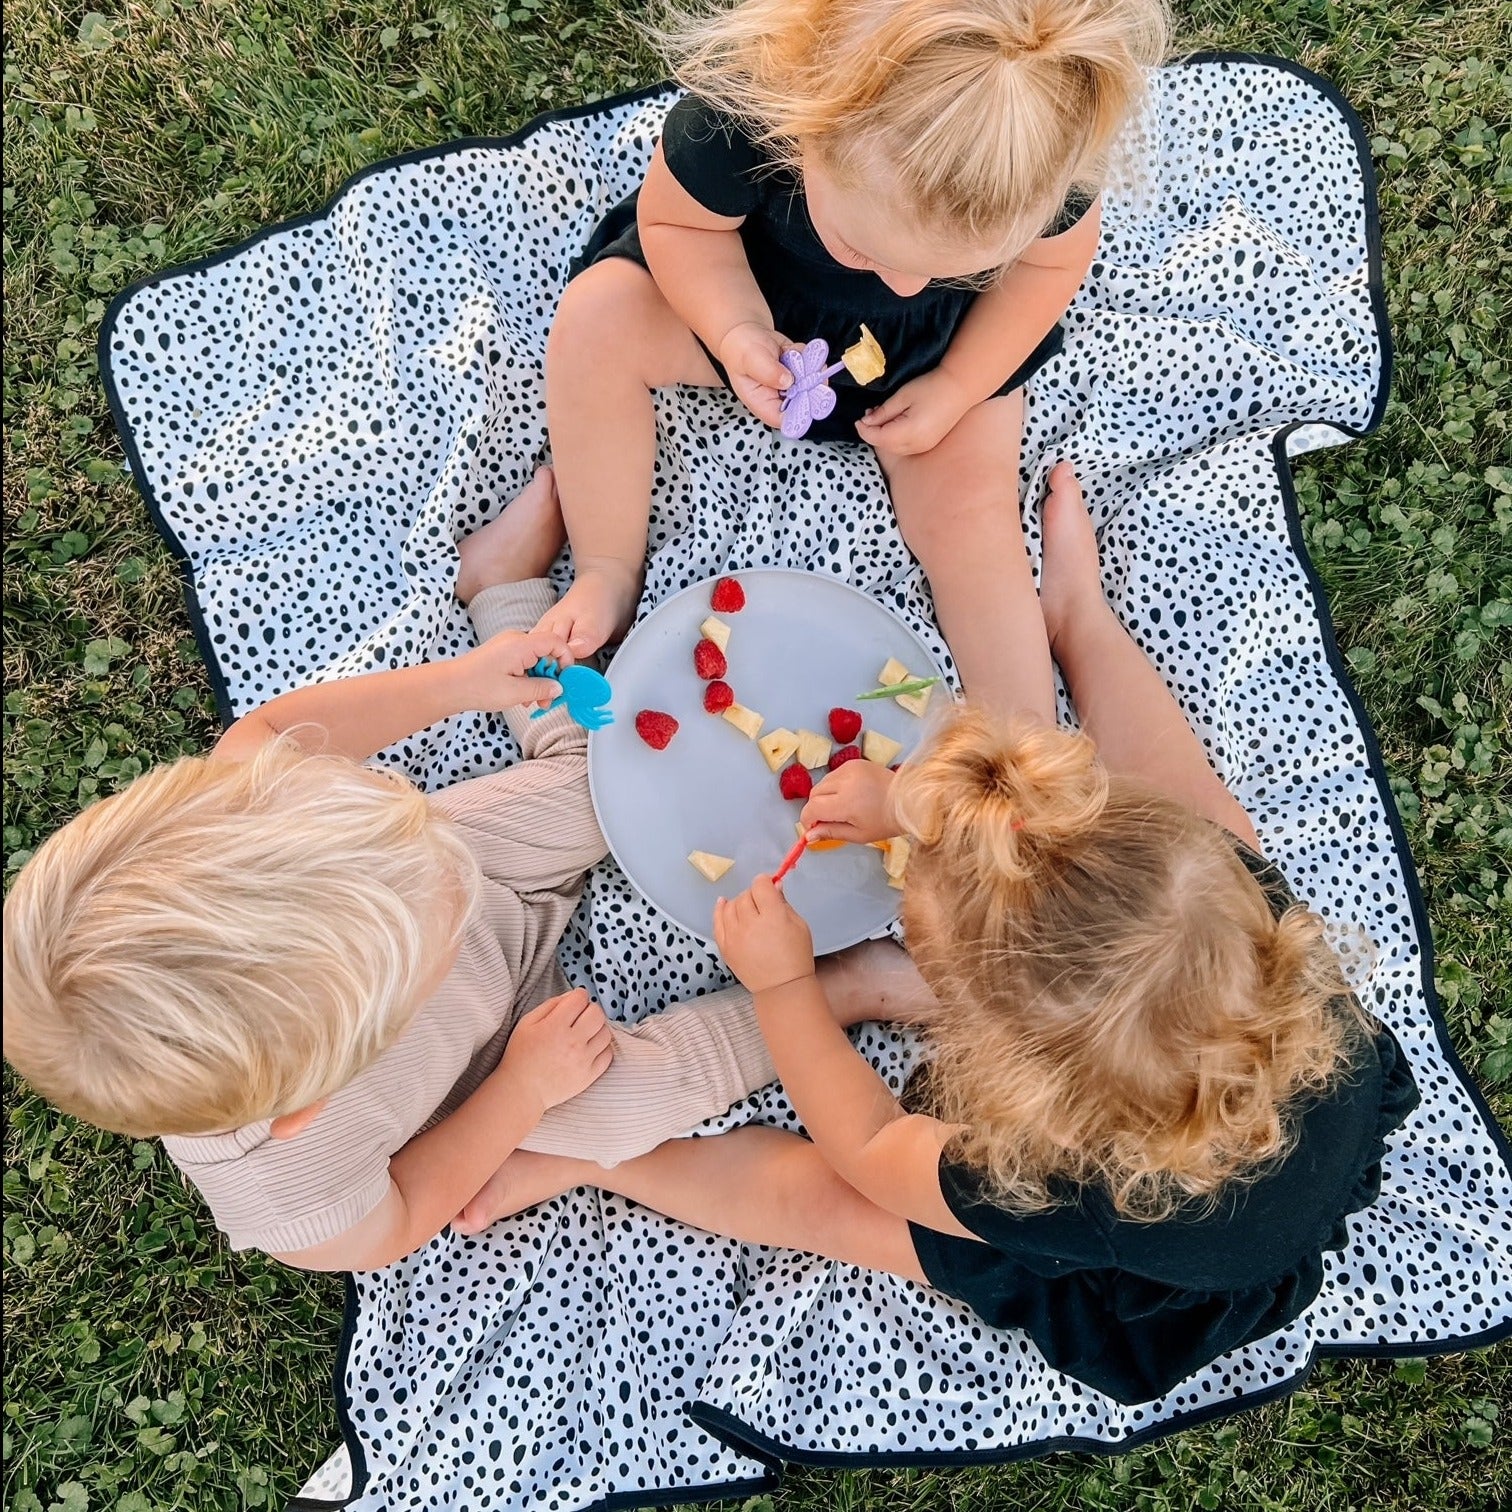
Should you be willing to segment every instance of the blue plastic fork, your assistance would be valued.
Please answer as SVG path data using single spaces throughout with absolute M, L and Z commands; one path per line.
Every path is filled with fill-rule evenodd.
M 570 717 L 586 730 L 593 731 L 614 723 L 614 715 L 609 706 L 612 695 L 611 686 L 603 676 L 589 668 L 576 665 L 560 669 L 556 660 L 541 658 L 530 671 L 532 676 L 552 679 L 559 682 L 562 692 L 551 704 L 532 713 L 531 719 L 539 718 L 565 703 Z

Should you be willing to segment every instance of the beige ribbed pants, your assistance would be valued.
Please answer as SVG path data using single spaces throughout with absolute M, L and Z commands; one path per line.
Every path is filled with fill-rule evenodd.
M 751 995 L 742 987 L 733 988 L 669 1007 L 634 1026 L 614 1025 L 614 1058 L 608 1070 L 584 1092 L 550 1110 L 521 1146 L 529 1150 L 589 1159 L 607 1167 L 648 1151 L 669 1138 L 678 1137 L 775 1078 L 776 1073 L 755 1017 Z M 491 587 L 476 595 L 469 607 L 479 639 L 533 626 L 552 603 L 549 585 L 537 581 Z M 587 823 L 596 826 L 586 775 L 587 734 L 574 724 L 570 738 L 553 743 L 569 759 L 543 821 L 559 832 L 570 832 Z M 569 988 L 557 965 L 552 966 L 556 981 L 539 997 L 550 996 Z M 616 1004 L 602 1005 L 612 1018 Z

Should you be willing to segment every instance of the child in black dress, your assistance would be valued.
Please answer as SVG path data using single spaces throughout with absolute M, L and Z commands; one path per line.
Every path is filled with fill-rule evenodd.
M 864 390 L 843 373 L 834 381 L 839 404 L 808 436 L 863 441 L 877 449 L 904 538 L 928 575 L 942 628 L 973 698 L 1053 719 L 1051 666 L 1019 520 L 1017 484 L 1024 382 L 1060 348 L 1059 320 L 1088 270 L 1099 237 L 1098 191 L 1109 144 L 1143 92 L 1144 65 L 1159 61 L 1167 29 L 1160 0 L 744 0 L 732 7 L 675 19 L 664 37 L 691 94 L 673 107 L 642 189 L 600 226 L 558 312 L 546 353 L 548 422 L 577 581 L 542 624 L 586 656 L 628 625 L 642 582 L 655 447 L 652 390 L 669 384 L 726 384 L 767 425 L 779 425 L 786 349 L 822 336 L 837 356 L 867 325 L 887 357 L 885 376 Z
M 1044 613 L 1052 644 L 1087 733 L 1075 735 L 958 709 L 897 776 L 869 762 L 848 763 L 817 788 L 803 816 L 814 835 L 862 841 L 903 832 L 915 840 L 903 905 L 910 952 L 936 1000 L 919 1020 L 934 1052 L 910 1111 L 900 1104 L 829 1016 L 805 925 L 766 877 L 716 914 L 716 936 L 731 968 L 750 989 L 781 1080 L 813 1142 L 763 1127 L 669 1143 L 608 1173 L 584 1162 L 514 1155 L 464 1215 L 469 1226 L 582 1182 L 610 1189 L 684 1221 L 751 1242 L 795 1247 L 926 1283 L 965 1302 L 990 1325 L 1024 1329 L 1053 1366 L 1126 1403 L 1155 1399 L 1220 1355 L 1290 1324 L 1314 1300 L 1323 1280 L 1323 1254 L 1346 1244 L 1346 1217 L 1376 1200 L 1386 1137 L 1418 1103 L 1417 1089 L 1394 1037 L 1365 1017 L 1321 935 L 1321 920 L 1295 901 L 1160 680 L 1101 597 L 1095 539 L 1069 466 L 1059 467 L 1045 509 Z

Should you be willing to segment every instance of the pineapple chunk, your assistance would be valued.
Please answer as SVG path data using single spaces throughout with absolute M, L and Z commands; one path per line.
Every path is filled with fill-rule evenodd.
M 719 881 L 733 866 L 733 859 L 702 851 L 695 850 L 688 855 L 687 861 L 711 883 Z
M 864 386 L 884 375 L 886 368 L 885 356 L 879 343 L 864 323 L 861 327 L 861 339 L 843 352 L 842 360 L 853 379 L 859 384 Z
M 915 694 L 900 694 L 894 698 L 895 704 L 914 716 L 919 718 L 923 717 L 934 689 L 932 685 Z
M 712 614 L 701 623 L 700 632 L 702 636 L 717 645 L 722 652 L 727 652 L 732 630 L 729 625 Z
M 793 755 L 799 747 L 799 737 L 785 727 L 772 731 L 757 741 L 758 747 L 771 770 L 776 773 Z
M 884 869 L 890 880 L 901 880 L 907 867 L 911 852 L 911 843 L 906 837 L 898 836 L 891 839 L 884 857 Z
M 748 739 L 755 740 L 762 730 L 764 719 L 760 714 L 738 703 L 733 703 L 722 712 L 722 717 L 742 732 Z
M 878 676 L 878 683 L 883 686 L 888 686 L 908 680 L 912 675 L 908 669 L 895 658 L 890 658 L 881 670 Z
M 809 769 L 816 769 L 827 765 L 833 748 L 833 743 L 827 736 L 801 728 L 797 733 L 797 754 L 798 764 Z
M 902 744 L 874 730 L 866 730 L 863 737 L 862 752 L 865 760 L 884 766 L 890 766 L 902 748 Z

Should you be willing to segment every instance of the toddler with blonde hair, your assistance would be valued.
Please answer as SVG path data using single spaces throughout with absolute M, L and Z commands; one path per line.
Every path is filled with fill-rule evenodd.
M 556 635 L 528 630 L 555 598 L 543 576 L 563 542 L 552 476 L 545 470 L 499 519 L 461 543 L 457 596 L 468 605 L 482 644 L 454 660 L 313 685 L 276 698 L 232 724 L 209 757 L 187 757 L 153 770 L 69 822 L 23 868 L 4 905 L 4 1050 L 14 1067 L 62 1110 L 120 1134 L 161 1137 L 170 1156 L 199 1189 L 234 1248 L 256 1247 L 305 1269 L 371 1269 L 399 1259 L 437 1234 L 517 1146 L 611 1163 L 682 1133 L 774 1076 L 746 991 L 721 992 L 630 1027 L 610 1023 L 583 991 L 568 991 L 555 954 L 588 870 L 606 852 L 586 784 L 586 733 L 562 711 L 528 717 L 558 686 L 529 673 L 540 657 L 572 659 Z M 467 709 L 503 711 L 525 761 L 426 797 L 404 780 L 361 763 L 412 733 Z M 826 963 L 840 1019 L 851 1023 L 882 981 L 858 958 Z
M 652 390 L 672 384 L 725 385 L 764 423 L 777 427 L 791 375 L 779 360 L 784 350 L 822 336 L 836 354 L 866 325 L 886 353 L 886 374 L 869 388 L 837 375 L 835 408 L 807 437 L 868 442 L 882 464 L 902 535 L 930 581 L 940 623 L 971 696 L 1005 709 L 1054 718 L 1051 664 L 1020 525 L 1018 487 L 1024 384 L 1061 347 L 1060 319 L 1087 272 L 1100 234 L 1099 196 L 1114 138 L 1142 96 L 1147 68 L 1161 61 L 1168 32 L 1164 0 L 744 0 L 671 13 L 659 34 L 689 94 L 672 107 L 642 188 L 601 223 L 562 299 L 545 353 L 548 422 L 577 578 L 543 623 L 585 655 L 626 628 L 642 583 L 656 442 Z
M 1376 1200 L 1386 1138 L 1419 1100 L 1401 1049 L 1360 1007 L 1324 939 L 1321 919 L 1293 898 L 1161 681 L 1102 598 L 1095 540 L 1069 467 L 1059 467 L 1045 508 L 1045 624 L 1086 733 L 1073 734 L 964 706 L 951 712 L 897 776 L 868 762 L 849 763 L 816 788 L 803 814 L 812 835 L 862 842 L 903 832 L 914 840 L 902 910 L 911 954 L 935 1001 L 918 1019 L 931 1056 L 901 1103 L 832 1021 L 805 924 L 767 877 L 717 911 L 716 935 L 730 968 L 750 989 L 781 1079 L 812 1140 L 756 1126 L 712 1139 L 675 1141 L 604 1176 L 574 1161 L 516 1155 L 463 1216 L 464 1227 L 580 1182 L 598 1184 L 701 1227 L 756 1243 L 786 1245 L 926 1283 L 962 1301 L 988 1324 L 1025 1330 L 1052 1366 L 1127 1404 L 1155 1399 L 1220 1355 L 1291 1324 L 1320 1291 L 1325 1253 L 1347 1243 L 1346 1217 Z

